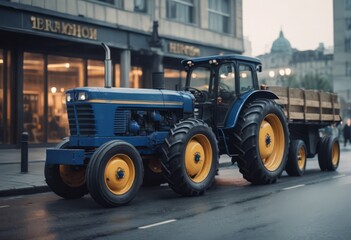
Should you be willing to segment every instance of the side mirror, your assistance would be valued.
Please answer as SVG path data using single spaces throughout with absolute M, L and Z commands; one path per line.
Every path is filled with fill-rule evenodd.
M 262 65 L 257 65 L 256 67 L 256 71 L 261 72 L 262 72 Z

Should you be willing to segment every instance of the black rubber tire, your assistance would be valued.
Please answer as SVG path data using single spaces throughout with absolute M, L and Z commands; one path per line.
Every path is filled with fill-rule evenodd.
M 200 120 L 190 118 L 184 121 L 177 123 L 171 131 L 170 135 L 165 140 L 165 142 L 162 147 L 163 152 L 162 163 L 164 175 L 170 186 L 175 192 L 184 196 L 197 196 L 202 194 L 213 185 L 218 166 L 218 147 L 216 138 L 210 127 L 204 122 Z M 208 149 L 208 154 L 204 154 L 205 161 L 203 162 L 203 166 L 199 172 L 201 178 L 197 179 L 197 176 L 190 176 L 189 169 L 187 169 L 186 164 L 188 163 L 196 165 L 201 159 L 200 155 L 194 155 L 194 159 L 189 158 L 185 159 L 187 148 L 192 142 L 197 136 L 201 136 L 201 139 L 206 141 L 208 143 L 203 145 L 203 149 Z
M 87 185 L 91 196 L 96 202 L 105 207 L 114 207 L 128 204 L 131 201 L 135 198 L 142 184 L 144 172 L 141 156 L 135 147 L 126 142 L 118 140 L 113 140 L 102 145 L 96 150 L 92 156 L 87 169 L 86 180 L 87 178 Z M 108 166 L 110 160 L 114 160 L 117 155 L 120 160 L 121 158 L 126 165 L 127 163 L 132 164 L 126 168 L 128 169 L 122 169 L 122 175 L 121 177 L 123 180 L 125 172 L 133 172 L 132 174 L 128 174 L 127 177 L 131 179 L 126 181 L 131 183 L 129 187 L 124 191 L 119 192 L 119 190 L 111 189 L 116 186 L 109 186 L 106 182 L 120 181 L 115 179 L 111 180 L 105 176 L 107 169 L 111 167 L 114 173 L 113 178 L 117 178 L 118 170 L 122 167 L 116 165 Z
M 158 186 L 161 184 L 166 183 L 166 178 L 165 180 L 164 175 L 161 169 L 159 170 L 161 171 L 156 171 L 152 169 L 152 165 L 151 167 L 148 163 L 149 160 L 147 159 L 143 161 L 144 165 L 144 175 L 143 186 L 147 187 L 151 187 Z M 161 165 L 160 166 L 162 169 Z
M 307 158 L 307 152 L 305 143 L 301 140 L 295 140 L 290 143 L 290 144 L 288 160 L 285 169 L 289 176 L 301 176 L 304 174 L 306 166 Z M 299 163 L 300 160 L 300 165 Z
M 318 156 L 319 164 L 322 171 L 334 171 L 338 168 L 340 157 L 340 146 L 337 138 L 338 137 L 328 136 L 322 139 L 321 145 L 319 149 Z
M 76 199 L 82 197 L 89 192 L 86 185 L 85 178 L 86 166 L 81 166 L 53 164 L 45 164 L 45 168 L 44 172 L 45 180 L 49 187 L 54 193 L 63 198 L 68 199 Z M 63 174 L 62 169 L 65 168 L 65 171 L 73 172 L 78 178 L 78 184 L 73 184 L 77 179 L 71 179 L 71 183 L 63 178 L 61 174 Z M 63 149 L 67 148 L 70 139 L 65 139 L 57 145 L 56 148 Z M 80 174 L 81 176 L 77 175 Z
M 254 184 L 270 184 L 275 182 L 281 175 L 285 168 L 287 158 L 289 142 L 289 135 L 286 118 L 282 109 L 274 100 L 266 99 L 256 99 L 246 104 L 241 111 L 236 125 L 234 131 L 234 148 L 239 152 L 238 163 L 239 170 L 243 175 L 246 180 Z M 279 151 L 277 158 L 273 158 L 273 163 L 278 166 L 273 169 L 268 169 L 264 164 L 263 160 L 260 155 L 259 140 L 259 136 L 261 125 L 266 118 L 274 118 L 276 123 L 279 127 L 281 141 L 276 141 L 279 143 L 274 145 L 274 151 Z M 270 146 L 270 139 L 268 142 L 266 146 Z M 283 146 L 279 147 L 278 148 L 279 144 Z
M 318 146 L 318 160 L 319 166 L 321 171 L 326 171 L 327 169 L 326 162 L 324 154 L 325 142 L 327 138 L 328 137 L 324 137 L 320 139 Z

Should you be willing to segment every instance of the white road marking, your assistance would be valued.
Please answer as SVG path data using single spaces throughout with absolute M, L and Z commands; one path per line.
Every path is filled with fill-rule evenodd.
M 10 206 L 8 205 L 2 205 L 4 206 L 0 206 L 0 208 L 6 208 Z
M 292 187 L 283 188 L 283 190 L 289 190 L 301 187 L 305 186 L 305 184 L 299 184 L 301 185 L 290 186 Z
M 169 220 L 153 224 L 142 226 L 137 229 L 145 229 L 154 227 L 170 223 L 177 221 L 176 219 L 171 219 Z

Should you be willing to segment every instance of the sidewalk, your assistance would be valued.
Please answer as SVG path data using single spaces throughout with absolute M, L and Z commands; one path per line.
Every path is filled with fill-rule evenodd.
M 51 191 L 45 182 L 44 171 L 46 152 L 46 148 L 29 148 L 28 153 L 28 173 L 21 173 L 21 149 L 0 149 L 0 197 L 28 194 L 44 192 Z M 229 166 L 231 165 L 231 158 L 223 155 L 220 159 L 220 167 Z
M 0 197 L 7 196 L 35 193 L 49 191 L 49 189 L 45 182 L 44 175 L 45 154 L 46 148 L 29 148 L 28 153 L 28 173 L 21 173 L 21 149 L 0 149 Z

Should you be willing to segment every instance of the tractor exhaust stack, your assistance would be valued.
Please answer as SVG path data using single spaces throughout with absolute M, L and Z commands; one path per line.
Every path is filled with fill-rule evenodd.
M 111 88 L 112 86 L 112 69 L 111 56 L 109 47 L 104 43 L 101 43 L 101 44 L 105 51 L 105 75 L 104 73 L 105 81 L 105 88 Z

